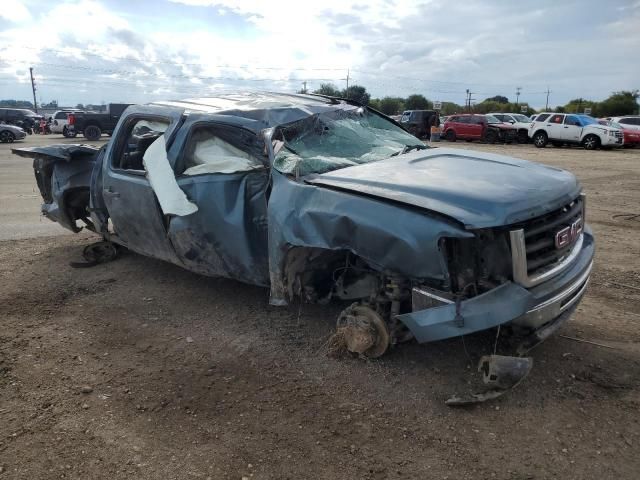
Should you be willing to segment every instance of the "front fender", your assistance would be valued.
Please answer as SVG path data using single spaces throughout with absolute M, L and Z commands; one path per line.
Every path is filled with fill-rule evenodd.
M 455 222 L 444 217 L 437 217 L 419 209 L 358 194 L 297 182 L 274 170 L 272 174 L 273 186 L 268 208 L 269 230 L 269 264 L 271 287 L 271 303 L 277 305 L 287 304 L 288 300 L 284 283 L 285 276 L 284 265 L 288 251 L 293 247 L 309 247 L 333 250 L 347 250 L 362 258 L 373 268 L 412 279 L 445 282 L 448 277 L 444 258 L 440 251 L 439 240 L 444 237 L 470 238 L 474 236 Z

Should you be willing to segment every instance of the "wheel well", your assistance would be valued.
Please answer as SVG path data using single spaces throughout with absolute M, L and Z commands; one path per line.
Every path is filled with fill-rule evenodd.
M 90 230 L 94 230 L 90 217 L 88 209 L 90 201 L 90 189 L 87 187 L 79 187 L 66 191 L 63 197 L 63 201 L 65 212 L 70 220 L 77 228 L 76 232 L 82 229 L 76 225 L 77 220 L 82 221 Z
M 534 136 L 540 133 L 544 133 L 548 138 L 548 135 L 546 131 L 542 129 L 540 129 L 536 131 L 535 132 L 533 135 Z
M 284 261 L 283 276 L 283 284 L 289 300 L 297 297 L 313 303 L 327 301 L 333 296 L 352 299 L 370 297 L 376 293 L 381 273 L 373 269 L 361 258 L 348 250 L 334 250 L 312 247 L 291 247 Z

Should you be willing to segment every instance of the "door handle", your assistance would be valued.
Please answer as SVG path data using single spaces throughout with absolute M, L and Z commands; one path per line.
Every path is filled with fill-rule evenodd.
M 570 128 L 568 126 L 564 126 L 565 129 Z
M 116 198 L 120 197 L 120 193 L 115 191 L 110 187 L 106 188 L 108 189 L 103 189 L 103 195 L 114 198 Z

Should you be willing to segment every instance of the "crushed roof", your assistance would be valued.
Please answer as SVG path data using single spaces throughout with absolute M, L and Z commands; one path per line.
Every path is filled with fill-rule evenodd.
M 184 109 L 186 114 L 212 114 L 243 119 L 244 126 L 255 131 L 292 122 L 319 113 L 338 108 L 353 108 L 353 102 L 314 95 L 261 92 L 243 93 L 223 94 L 214 96 L 171 101 L 161 101 L 153 102 L 149 105 L 170 107 Z
M 152 102 L 151 104 L 181 108 L 189 112 L 208 113 L 221 113 L 229 111 L 246 110 L 259 110 L 279 108 L 297 108 L 307 106 L 318 106 L 331 104 L 336 102 L 328 98 L 312 95 L 262 92 L 257 93 L 250 92 L 246 93 L 223 94 L 216 96 L 185 99 L 181 100 Z

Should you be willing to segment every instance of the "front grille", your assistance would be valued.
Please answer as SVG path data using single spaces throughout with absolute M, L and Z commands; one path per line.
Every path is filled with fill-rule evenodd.
M 573 235 L 574 231 L 570 232 L 569 242 L 558 247 L 555 236 L 564 229 L 570 228 L 579 221 L 581 233 L 584 223 L 584 197 L 579 198 L 557 210 L 524 223 L 521 227 L 524 231 L 527 267 L 528 276 L 539 274 L 559 263 L 567 257 L 578 239 L 578 235 Z
M 614 131 L 614 134 L 616 138 L 622 138 L 623 136 L 623 132 L 619 131 Z

